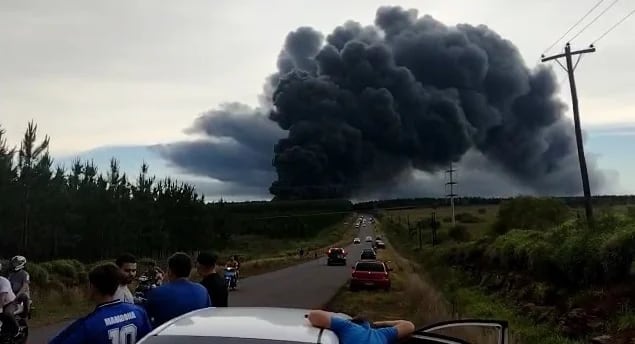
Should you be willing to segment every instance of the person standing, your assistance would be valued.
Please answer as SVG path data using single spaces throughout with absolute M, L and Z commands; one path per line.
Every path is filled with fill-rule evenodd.
M 116 264 L 119 268 L 121 272 L 122 279 L 118 288 L 115 294 L 115 298 L 128 303 L 134 303 L 134 298 L 132 293 L 129 288 L 129 285 L 133 282 L 136 277 L 137 271 L 137 262 L 136 257 L 130 254 L 124 254 L 116 259 Z
M 224 278 L 216 272 L 218 256 L 216 254 L 208 252 L 201 252 L 197 258 L 197 271 L 203 278 L 200 283 L 206 288 L 210 297 L 212 305 L 215 307 L 228 307 L 228 291 L 224 281 Z
M 147 314 L 144 309 L 133 304 L 123 302 L 115 297 L 115 293 L 120 286 L 121 274 L 119 269 L 114 263 L 107 263 L 95 267 L 88 273 L 91 299 L 95 301 L 96 307 L 90 314 L 75 321 L 50 340 L 48 344 L 109 344 L 116 343 L 134 344 L 152 330 L 151 325 Z
M 168 259 L 168 269 L 167 274 L 168 282 L 158 287 L 153 289 L 148 293 L 146 307 L 149 315 L 155 326 L 160 325 L 176 317 L 194 310 L 205 308 L 212 306 L 208 292 L 201 284 L 192 282 L 189 279 L 192 269 L 192 259 L 186 254 L 181 252 L 177 252 Z

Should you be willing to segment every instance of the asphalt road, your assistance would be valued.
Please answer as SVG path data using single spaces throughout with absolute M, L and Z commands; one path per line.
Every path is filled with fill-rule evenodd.
M 346 283 L 351 273 L 351 265 L 360 257 L 362 248 L 370 247 L 370 243 L 364 243 L 365 236 L 373 236 L 373 225 L 369 223 L 360 229 L 357 236 L 362 240 L 362 244 L 349 246 L 345 248 L 348 253 L 348 259 L 347 266 L 327 266 L 325 257 L 287 268 L 264 274 L 246 278 L 239 281 L 238 290 L 231 292 L 229 298 L 229 306 L 295 307 L 300 308 L 320 308 L 331 299 L 342 285 Z M 32 329 L 29 337 L 28 344 L 43 344 L 62 329 L 70 324 L 70 321 L 58 324 Z

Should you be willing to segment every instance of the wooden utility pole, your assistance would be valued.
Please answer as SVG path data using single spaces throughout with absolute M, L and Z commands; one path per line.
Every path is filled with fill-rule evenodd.
M 593 45 L 586 49 L 575 51 L 571 51 L 570 43 L 566 43 L 564 53 L 559 54 L 548 57 L 542 56 L 542 62 L 546 62 L 554 59 L 568 74 L 571 92 L 573 110 L 576 141 L 583 189 L 585 201 L 585 211 L 589 228 L 593 228 L 594 224 L 591 193 L 582 137 L 577 94 L 574 73 L 576 67 L 582 54 L 595 52 L 596 50 Z M 563 66 L 557 59 L 562 57 L 566 57 L 566 67 Z M 575 65 L 572 64 L 572 55 L 579 55 L 578 60 Z
M 456 171 L 453 167 L 453 163 L 450 163 L 450 168 L 445 172 L 449 174 L 449 182 L 446 182 L 446 192 L 449 185 L 449 192 L 446 196 L 450 198 L 451 211 L 452 215 L 452 226 L 454 227 L 456 226 L 455 215 L 455 208 L 454 199 L 457 195 L 454 192 L 454 187 L 457 183 L 454 179 L 454 172 Z

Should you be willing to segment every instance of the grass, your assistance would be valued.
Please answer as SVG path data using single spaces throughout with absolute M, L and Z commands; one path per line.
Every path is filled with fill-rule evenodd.
M 423 280 L 434 281 L 433 288 L 445 296 L 428 297 L 412 295 L 410 299 L 424 299 L 424 303 L 439 304 L 439 300 L 447 299 L 451 311 L 447 312 L 446 307 L 446 314 L 453 314 L 453 318 L 469 318 L 502 319 L 510 322 L 511 343 L 534 344 L 577 344 L 582 342 L 569 339 L 556 334 L 552 326 L 536 324 L 530 319 L 525 317 L 510 304 L 502 299 L 490 296 L 475 286 L 471 286 L 466 280 L 461 272 L 445 266 L 432 266 L 427 258 L 431 257 L 435 249 L 429 245 L 424 245 L 424 250 L 418 251 L 413 243 L 405 236 L 403 232 L 399 233 L 389 230 L 387 236 L 396 249 L 409 257 L 414 263 L 416 273 L 422 276 Z M 437 313 L 432 321 L 441 321 L 448 317 Z M 477 343 L 485 342 L 480 339 L 471 339 Z M 478 335 L 472 332 L 471 336 Z
M 479 237 L 487 233 L 496 219 L 499 205 L 475 205 L 473 206 L 455 206 L 455 212 L 456 224 L 461 225 L 466 227 L 470 237 L 475 238 Z M 408 220 L 413 228 L 417 221 L 426 220 L 430 219 L 433 212 L 435 212 L 437 221 L 441 222 L 441 232 L 448 230 L 451 225 L 451 220 L 452 212 L 450 207 L 436 208 L 422 208 L 398 210 L 387 211 L 386 216 L 391 217 L 403 226 L 407 226 Z M 479 222 L 461 222 L 461 218 L 476 218 Z
M 332 300 L 324 307 L 328 310 L 345 313 L 352 316 L 362 314 L 369 319 L 382 320 L 407 319 L 414 322 L 418 327 L 440 321 L 455 319 L 452 306 L 445 298 L 423 275 L 419 273 L 420 265 L 400 256 L 389 242 L 387 248 L 378 252 L 378 259 L 390 261 L 389 265 L 393 268 L 391 275 L 392 286 L 389 292 L 381 290 L 365 290 L 354 292 L 349 291 L 347 286 L 342 287 Z M 475 343 L 490 343 L 492 332 L 483 332 L 472 329 L 456 329 L 442 333 L 469 340 Z
M 347 245 L 354 232 L 352 216 L 336 224 L 328 227 L 321 231 L 312 238 L 294 241 L 290 240 L 270 239 L 259 237 L 252 237 L 245 241 L 246 237 L 239 238 L 242 242 L 236 248 L 219 253 L 221 260 L 218 264 L 223 264 L 225 258 L 235 254 L 247 259 L 241 263 L 241 277 L 257 275 L 281 269 L 314 259 L 316 253 L 319 258 L 330 245 L 341 246 Z M 33 286 L 32 295 L 36 312 L 31 322 L 34 327 L 42 326 L 76 318 L 82 314 L 88 313 L 95 305 L 87 299 L 85 287 L 69 287 L 54 281 L 47 287 Z M 305 251 L 304 257 L 300 258 L 297 251 L 301 246 Z M 194 269 L 191 277 L 195 280 L 199 279 Z

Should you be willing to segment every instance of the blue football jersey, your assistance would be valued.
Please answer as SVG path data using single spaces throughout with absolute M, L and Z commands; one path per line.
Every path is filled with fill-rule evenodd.
M 120 300 L 114 301 L 97 306 L 93 312 L 71 324 L 50 341 L 48 344 L 133 344 L 142 338 L 151 331 L 151 327 L 149 319 L 145 310 L 133 304 L 120 302 Z

